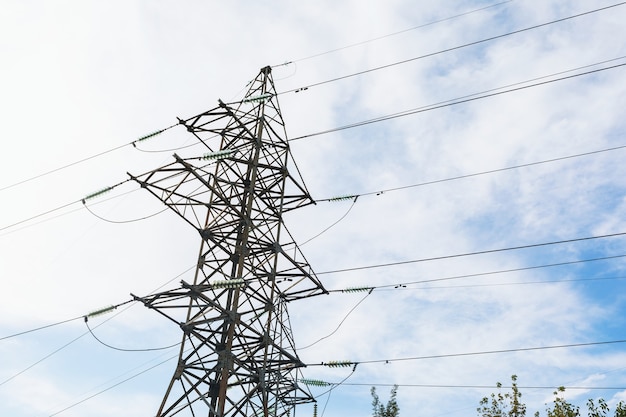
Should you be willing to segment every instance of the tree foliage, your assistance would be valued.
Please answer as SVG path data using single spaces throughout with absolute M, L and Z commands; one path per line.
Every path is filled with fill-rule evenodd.
M 492 393 L 490 397 L 485 397 L 480 401 L 480 405 L 477 409 L 479 416 L 484 417 L 524 417 L 526 414 L 526 406 L 520 400 L 522 395 L 517 386 L 517 376 L 512 374 L 512 392 L 502 394 L 501 390 L 502 384 L 497 382 L 498 393 Z
M 548 417 L 580 417 L 579 407 L 573 405 L 565 400 L 565 399 L 562 395 L 566 389 L 563 387 L 559 387 L 558 390 L 553 393 L 555 395 L 555 399 L 553 403 L 552 408 L 548 408 L 546 411 Z
M 479 417 L 525 417 L 526 413 L 526 405 L 521 402 L 522 395 L 517 385 L 517 375 L 512 376 L 511 392 L 501 393 L 502 383 L 497 383 L 498 393 L 492 393 L 489 397 L 485 397 L 481 400 L 477 409 Z M 555 397 L 554 401 L 546 409 L 546 413 L 547 417 L 581 417 L 580 408 L 567 401 L 564 397 L 565 387 L 559 387 L 554 393 Z M 609 406 L 604 399 L 593 400 L 589 399 L 587 403 L 587 417 L 611 417 Z M 619 402 L 614 410 L 613 417 L 626 417 L 626 404 L 623 402 Z M 535 412 L 534 417 L 540 417 L 540 412 Z
M 373 417 L 399 417 L 399 407 L 396 400 L 398 387 L 397 385 L 394 385 L 390 393 L 390 398 L 386 405 L 382 404 L 379 397 L 376 392 L 376 388 L 374 387 L 371 388 L 372 401 L 373 413 Z

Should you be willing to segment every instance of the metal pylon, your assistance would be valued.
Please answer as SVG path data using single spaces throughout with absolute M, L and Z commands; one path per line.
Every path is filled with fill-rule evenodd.
M 194 282 L 181 282 L 180 288 L 136 298 L 179 326 L 183 333 L 178 364 L 156 416 L 235 416 L 288 416 L 296 404 L 312 401 L 310 393 L 297 385 L 298 369 L 304 366 L 297 355 L 286 310 L 289 301 L 327 293 L 283 225 L 283 213 L 313 203 L 300 178 L 293 177 L 288 168 L 291 160 L 287 138 L 271 75 L 271 67 L 265 67 L 260 71 L 243 100 L 234 105 L 219 102 L 219 106 L 192 118 L 180 121 L 206 148 L 202 157 L 181 158 L 176 154 L 172 163 L 139 176 L 130 176 L 198 231 L 202 240 Z

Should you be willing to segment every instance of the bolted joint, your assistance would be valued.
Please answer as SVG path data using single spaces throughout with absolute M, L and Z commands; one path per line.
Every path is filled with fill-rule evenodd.
M 209 384 L 209 391 L 208 393 L 211 398 L 217 397 L 219 393 L 219 385 L 217 382 L 211 381 Z
M 241 314 L 235 311 L 229 310 L 228 312 L 227 310 L 228 320 L 231 323 L 235 323 L 239 322 L 240 318 L 241 318 Z
M 278 242 L 274 242 L 272 245 L 272 249 L 274 253 L 282 253 L 282 247 Z
M 220 368 L 224 368 L 230 370 L 233 368 L 234 360 L 234 356 L 229 350 L 225 349 L 224 350 L 218 351 L 218 358 L 217 363 L 219 367 Z
M 208 241 L 213 237 L 213 232 L 208 229 L 198 229 L 199 232 L 203 240 Z
M 174 379 L 179 380 L 180 380 L 185 368 L 185 364 L 184 360 L 180 359 L 178 363 L 174 374 Z
M 146 299 L 130 293 L 130 294 L 133 298 L 134 301 L 138 301 L 142 303 L 146 307 L 147 307 L 151 309 L 153 308 L 151 304 Z
M 187 324 L 188 323 L 184 323 L 180 322 L 179 325 L 181 329 L 184 333 L 185 335 L 189 335 L 193 329 L 193 325 Z

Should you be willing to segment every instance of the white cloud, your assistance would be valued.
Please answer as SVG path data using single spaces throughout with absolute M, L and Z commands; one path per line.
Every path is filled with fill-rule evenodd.
M 605 1 L 512 1 L 490 9 L 313 58 L 299 59 L 489 5 L 483 2 L 416 4 L 400 0 L 392 2 L 209 3 L 73 2 L 8 2 L 0 19 L 2 154 L 0 188 L 132 141 L 151 132 L 237 96 L 262 66 L 296 60 L 273 70 L 278 91 L 287 91 L 344 75 L 411 58 L 610 4 Z M 314 198 L 372 192 L 622 146 L 624 95 L 623 68 L 293 142 L 293 154 Z M 451 255 L 623 231 L 624 173 L 621 149 L 567 160 L 361 197 L 344 220 L 301 248 L 316 272 Z M 624 297 L 620 280 L 521 285 L 525 282 L 618 276 L 624 264 L 620 260 L 470 277 L 372 292 L 333 335 L 300 353 L 306 363 L 345 359 L 365 361 L 622 339 Z M 70 318 L 149 292 L 169 281 L 169 289 L 193 272 L 176 277 L 197 262 L 198 234 L 170 212 L 137 223 L 113 224 L 96 219 L 83 209 L 45 222 L 0 231 L 0 276 L 4 277 L 0 306 L 0 336 Z M 623 56 L 623 6 L 603 12 L 335 82 L 279 96 L 289 136 L 296 137 Z M 486 385 L 518 375 L 521 386 L 595 385 L 619 386 L 622 348 L 618 345 L 358 365 L 348 384 L 332 391 L 324 416 L 369 415 L 369 384 Z M 88 336 L 0 387 L 0 413 L 16 416 L 51 413 L 80 400 L 154 357 L 110 352 Z M 80 199 L 85 195 L 171 161 L 171 151 L 145 154 L 130 146 L 0 192 L 3 205 L 2 227 Z M 623 239 L 614 239 L 487 254 L 319 276 L 328 288 L 381 285 L 484 273 L 623 253 Z M 146 415 L 154 412 L 174 367 L 170 362 L 59 415 Z M 163 346 L 178 340 L 178 330 L 151 311 L 135 305 L 95 331 L 110 344 L 123 347 Z M 332 332 L 365 293 L 329 295 L 289 305 L 296 342 L 302 347 Z M 399 399 L 403 416 L 467 415 L 490 390 L 400 387 Z M 0 342 L 3 378 L 10 377 L 86 330 L 79 322 Z M 162 205 L 140 190 L 109 201 L 105 199 L 137 187 L 127 183 L 89 206 L 110 221 L 137 219 L 162 210 Z M 345 214 L 351 203 L 320 203 L 285 216 L 287 226 L 300 242 L 316 235 Z M 189 142 L 183 129 L 175 128 L 140 145 L 145 150 L 173 149 Z M 338 382 L 351 370 L 309 366 L 304 376 Z M 551 390 L 528 390 L 529 410 L 542 410 Z M 623 393 L 592 391 L 616 402 Z M 567 398 L 584 401 L 583 390 Z M 51 215 L 80 208 L 79 202 Z M 320 411 L 328 397 L 319 397 Z

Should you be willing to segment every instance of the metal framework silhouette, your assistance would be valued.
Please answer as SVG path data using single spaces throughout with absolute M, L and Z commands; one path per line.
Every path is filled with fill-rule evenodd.
M 296 404 L 314 401 L 306 387 L 298 385 L 299 368 L 305 366 L 297 356 L 287 311 L 287 302 L 327 293 L 283 224 L 283 213 L 314 203 L 299 175 L 292 175 L 294 165 L 291 155 L 272 77 L 270 67 L 264 67 L 252 83 L 244 99 L 234 104 L 219 103 L 217 107 L 181 122 L 205 148 L 205 155 L 183 158 L 174 154 L 174 162 L 139 176 L 130 176 L 198 231 L 201 238 L 200 254 L 193 282 L 182 282 L 179 288 L 134 298 L 181 327 L 183 334 L 178 363 L 157 413 L 157 417 L 179 415 L 220 417 L 241 416 L 289 416 Z

